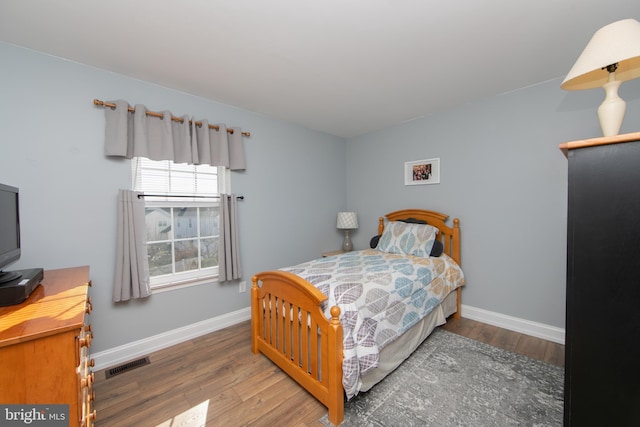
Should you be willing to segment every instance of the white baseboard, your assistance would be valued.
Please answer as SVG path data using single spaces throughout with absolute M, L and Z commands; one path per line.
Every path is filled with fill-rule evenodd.
M 565 329 L 527 320 L 506 315 L 462 304 L 461 309 L 461 316 L 469 319 L 478 321 L 510 330 L 565 345 Z
M 118 365 L 180 343 L 236 324 L 250 319 L 251 312 L 249 307 L 213 318 L 120 346 L 93 354 L 92 357 L 95 361 L 95 371 L 100 370 Z M 554 342 L 565 345 L 565 329 L 501 314 L 462 304 L 461 316 L 463 317 Z
M 236 324 L 250 319 L 251 311 L 249 307 L 239 310 L 169 331 L 134 342 L 96 353 L 91 355 L 95 362 L 95 371 L 100 370 L 118 365 L 149 354 L 151 353 L 180 343 Z

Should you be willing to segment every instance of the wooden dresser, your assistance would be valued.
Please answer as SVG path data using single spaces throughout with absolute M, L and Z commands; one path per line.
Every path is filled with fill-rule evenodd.
M 0 404 L 69 404 L 69 426 L 93 426 L 96 414 L 92 408 L 94 375 L 91 371 L 93 363 L 88 354 L 92 338 L 91 326 L 86 320 L 91 311 L 91 303 L 88 297 L 89 277 L 89 266 L 45 271 L 42 284 L 36 288 L 29 298 L 21 304 L 0 308 Z
M 565 366 L 565 395 L 564 426 L 640 426 L 640 132 L 566 143 L 560 146 L 568 158 L 568 209 Z

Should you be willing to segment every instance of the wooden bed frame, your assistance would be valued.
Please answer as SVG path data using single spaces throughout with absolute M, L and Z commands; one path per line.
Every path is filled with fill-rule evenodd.
M 339 320 L 340 308 L 336 306 L 330 308 L 331 319 L 327 319 L 321 306 L 327 297 L 311 284 L 302 278 L 291 273 L 277 270 L 259 273 L 252 278 L 251 298 L 252 302 L 252 352 L 261 352 L 277 365 L 328 408 L 329 421 L 338 426 L 344 419 L 344 391 L 342 385 L 343 331 Z M 424 221 L 440 230 L 437 238 L 443 243 L 444 252 L 460 264 L 460 228 L 458 219 L 453 219 L 453 228 L 444 224 L 448 216 L 438 212 L 416 209 L 406 209 L 387 214 L 379 219 L 378 234 L 381 235 L 384 229 L 384 219 L 391 221 L 411 218 Z M 453 317 L 460 317 L 461 291 L 457 288 L 457 310 Z M 303 319 L 307 319 L 306 326 Z

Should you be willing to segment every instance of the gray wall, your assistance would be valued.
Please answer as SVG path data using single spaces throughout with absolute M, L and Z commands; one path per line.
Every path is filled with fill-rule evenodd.
M 362 226 L 354 236 L 354 246 L 363 247 L 376 232 L 376 218 L 381 214 L 408 207 L 432 209 L 460 218 L 462 234 L 462 263 L 468 283 L 463 292 L 463 304 L 557 327 L 564 327 L 565 305 L 566 255 L 567 160 L 557 146 L 563 142 L 602 136 L 595 110 L 605 97 L 601 89 L 568 93 L 560 89 L 561 78 L 473 103 L 347 141 L 347 193 L 349 209 L 358 212 Z M 440 157 L 441 165 L 441 185 L 403 186 L 403 162 Z M 621 133 L 640 131 L 640 79 L 622 84 L 620 96 L 627 101 L 627 114 Z
M 106 100 L 120 98 L 158 110 L 165 109 L 243 128 L 253 133 L 245 142 L 248 171 L 232 174 L 232 191 L 247 196 L 240 206 L 243 275 L 247 281 L 255 272 L 295 264 L 340 246 L 342 237 L 335 227 L 336 212 L 346 209 L 357 211 L 361 227 L 352 235 L 356 248 L 365 247 L 376 232 L 377 218 L 384 213 L 409 207 L 433 209 L 459 217 L 462 225 L 462 262 L 469 283 L 463 292 L 463 304 L 563 328 L 566 249 L 566 160 L 557 147 L 562 142 L 601 135 L 595 111 L 603 98 L 602 90 L 566 92 L 559 89 L 560 79 L 473 103 L 347 141 L 218 103 L 0 42 L 0 182 L 20 187 L 22 200 L 23 258 L 10 268 L 92 266 L 94 312 L 91 317 L 97 337 L 93 350 L 98 352 L 250 306 L 247 293 L 239 294 L 237 283 L 207 285 L 158 294 L 145 301 L 120 304 L 111 303 L 115 242 L 117 189 L 130 186 L 129 162 L 103 157 L 104 112 L 90 103 L 95 98 Z M 403 162 L 434 157 L 441 158 L 441 185 L 403 186 Z M 640 114 L 640 79 L 622 84 L 620 94 L 628 103 L 623 133 L 637 131 Z
M 92 322 L 96 335 L 93 351 L 98 352 L 240 309 L 249 306 L 249 293 L 238 293 L 238 284 L 211 284 L 157 294 L 144 301 L 113 304 L 111 298 L 115 253 L 117 194 L 119 188 L 130 188 L 129 161 L 108 159 L 103 156 L 104 111 L 91 103 L 94 98 L 105 100 L 123 98 L 132 104 L 141 103 L 153 110 L 169 110 L 178 115 L 186 114 L 240 127 L 253 133 L 245 142 L 248 170 L 242 173 L 232 173 L 232 191 L 247 197 L 240 203 L 239 212 L 242 228 L 240 233 L 244 280 L 249 280 L 256 272 L 298 263 L 340 246 L 342 235 L 335 229 L 336 213 L 346 208 L 345 143 L 343 139 L 312 131 L 235 108 L 140 81 L 6 44 L 0 44 L 0 182 L 21 188 L 23 258 L 9 269 L 40 267 L 47 269 L 91 265 L 93 313 Z

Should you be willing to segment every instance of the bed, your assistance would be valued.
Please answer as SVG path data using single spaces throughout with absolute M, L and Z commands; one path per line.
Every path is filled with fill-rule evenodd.
M 445 224 L 448 216 L 439 212 L 417 209 L 407 209 L 389 213 L 379 219 L 377 236 L 372 239 L 372 248 L 318 259 L 278 270 L 262 272 L 252 277 L 252 351 L 266 356 L 328 408 L 328 419 L 336 426 L 344 419 L 344 402 L 360 392 L 367 391 L 403 362 L 436 327 L 446 322 L 446 318 L 460 316 L 461 288 L 465 282 L 460 265 L 460 222 L 454 218 L 451 226 Z

